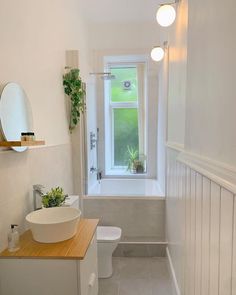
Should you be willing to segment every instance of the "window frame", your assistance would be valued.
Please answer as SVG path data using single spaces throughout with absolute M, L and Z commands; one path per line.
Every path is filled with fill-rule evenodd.
M 107 80 L 109 81 L 104 81 L 104 102 L 105 110 L 104 114 L 105 146 L 105 174 L 108 175 L 122 175 L 120 176 L 133 175 L 127 170 L 127 166 L 116 166 L 114 162 L 115 158 L 114 157 L 114 109 L 121 109 L 128 108 L 137 109 L 139 115 L 139 93 L 136 101 L 118 102 L 112 102 L 111 97 L 111 81 Z M 119 68 L 123 67 L 125 68 L 134 67 L 138 68 L 138 64 L 143 64 L 144 66 L 143 80 L 146 81 L 147 77 L 147 61 L 144 59 L 133 60 L 132 57 L 131 60 L 125 59 L 127 60 L 114 60 L 114 56 L 112 60 L 104 60 L 105 67 L 103 71 L 110 72 L 111 68 Z M 145 90 L 143 94 L 144 98 L 145 107 L 144 114 L 145 112 L 144 121 L 144 126 L 142 127 L 144 132 L 143 139 L 143 144 L 145 154 L 147 149 L 147 139 L 146 120 L 147 122 L 146 113 L 146 85 L 144 85 Z M 147 171 L 142 174 L 147 174 Z

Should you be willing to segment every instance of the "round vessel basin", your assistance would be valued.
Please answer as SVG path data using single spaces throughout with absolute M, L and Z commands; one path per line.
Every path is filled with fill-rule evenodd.
M 35 241 L 43 243 L 54 243 L 63 241 L 72 238 L 76 233 L 77 229 L 77 225 L 80 219 L 81 211 L 75 208 L 61 207 L 55 207 L 51 208 L 45 208 L 32 212 L 26 216 L 26 220 L 28 223 L 32 232 L 33 238 Z

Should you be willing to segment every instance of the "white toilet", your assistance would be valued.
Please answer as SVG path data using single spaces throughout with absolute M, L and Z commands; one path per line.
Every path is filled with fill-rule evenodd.
M 121 231 L 121 229 L 117 227 L 105 226 L 98 226 L 97 229 L 97 233 L 98 255 L 98 277 L 101 278 L 107 278 L 111 276 L 112 274 L 112 255 L 118 244 L 121 238 L 122 229 Z
M 121 231 L 121 229 L 117 227 L 105 226 L 98 226 L 97 229 L 97 234 L 98 256 L 98 277 L 101 278 L 107 278 L 111 276 L 112 274 L 112 255 L 118 244 L 121 238 L 122 229 Z M 68 196 L 65 201 L 66 202 L 62 205 L 65 206 L 72 207 L 80 209 L 80 201 L 78 196 Z

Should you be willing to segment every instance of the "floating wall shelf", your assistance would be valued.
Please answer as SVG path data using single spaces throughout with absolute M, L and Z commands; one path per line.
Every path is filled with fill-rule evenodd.
M 45 145 L 45 141 L 41 140 L 36 140 L 32 141 L 0 141 L 0 147 L 21 147 L 34 146 Z

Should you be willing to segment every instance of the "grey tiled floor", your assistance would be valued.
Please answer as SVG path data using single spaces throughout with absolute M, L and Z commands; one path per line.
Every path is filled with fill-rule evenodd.
M 155 258 L 147 258 L 139 257 L 141 258 L 121 257 L 113 257 L 113 277 L 106 279 L 99 279 L 99 295 L 173 295 L 171 287 L 171 280 L 168 271 L 167 264 L 167 260 L 165 257 Z

